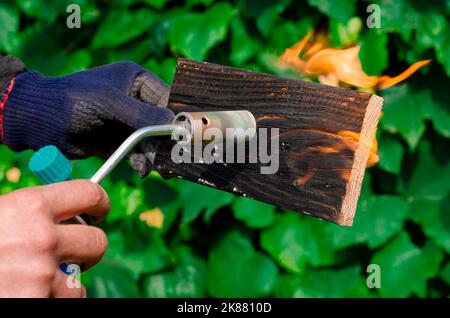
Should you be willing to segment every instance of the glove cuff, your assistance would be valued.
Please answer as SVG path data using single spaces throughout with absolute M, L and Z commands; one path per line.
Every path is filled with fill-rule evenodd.
M 56 78 L 47 78 L 36 72 L 26 72 L 19 75 L 10 82 L 4 94 L 7 100 L 4 100 L 3 115 L 3 142 L 10 148 L 15 151 L 21 151 L 30 148 L 36 150 L 46 145 L 55 145 L 64 152 L 65 140 L 64 133 L 67 132 L 67 126 L 70 121 L 70 110 L 66 107 L 64 90 L 70 85 L 67 81 Z

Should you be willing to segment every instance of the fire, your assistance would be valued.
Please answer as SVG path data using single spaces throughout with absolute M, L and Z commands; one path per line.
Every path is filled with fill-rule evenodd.
M 359 143 L 360 135 L 359 133 L 352 131 L 345 130 L 338 132 L 337 136 L 339 136 L 346 146 L 355 151 Z M 374 138 L 370 152 L 367 164 L 367 167 L 371 167 L 375 165 L 379 160 L 379 157 L 377 153 L 378 148 L 378 144 L 376 138 Z
M 356 45 L 343 49 L 329 48 L 327 39 L 323 37 L 319 37 L 314 41 L 310 41 L 313 32 L 310 32 L 301 40 L 290 48 L 286 49 L 280 60 L 284 64 L 293 67 L 303 75 L 317 77 L 321 83 L 333 86 L 340 86 L 341 83 L 360 88 L 369 88 L 377 90 L 383 90 L 399 83 L 415 73 L 417 70 L 431 62 L 431 60 L 425 60 L 414 63 L 402 73 L 394 77 L 386 75 L 380 76 L 369 76 L 363 71 L 359 57 L 360 46 Z M 300 56 L 302 53 L 303 59 Z
M 356 45 L 343 49 L 330 48 L 328 39 L 320 33 L 314 39 L 314 41 L 310 41 L 313 33 L 309 32 L 304 38 L 290 48 L 287 48 L 280 58 L 280 62 L 293 68 L 298 71 L 301 75 L 311 77 L 317 77 L 322 84 L 334 86 L 341 86 L 344 84 L 359 88 L 382 90 L 397 84 L 409 77 L 422 67 L 430 63 L 432 60 L 425 60 L 417 62 L 413 64 L 400 74 L 394 77 L 388 75 L 376 76 L 369 76 L 363 70 L 359 56 L 360 46 Z M 337 133 L 348 147 L 356 149 L 359 139 L 359 134 L 351 131 L 344 131 Z M 369 167 L 374 165 L 379 161 L 379 157 L 377 153 L 377 140 L 374 138 L 367 165 Z M 324 149 L 324 151 L 329 151 L 329 149 Z

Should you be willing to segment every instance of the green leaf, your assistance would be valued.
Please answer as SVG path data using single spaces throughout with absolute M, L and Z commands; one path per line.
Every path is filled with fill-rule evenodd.
M 409 41 L 411 38 L 412 31 L 421 27 L 420 23 L 421 21 L 421 14 L 409 0 L 376 0 L 371 3 L 377 4 L 380 7 L 381 27 L 385 32 L 394 32 L 399 33 L 405 41 Z
M 12 165 L 14 158 L 14 153 L 6 146 L 2 144 L 1 146 L 0 144 L 0 157 L 1 159 L 0 164 L 4 165 L 8 165 L 8 166 Z
M 8 6 L 4 4 L 0 4 L 0 51 L 8 52 L 12 51 L 12 48 L 16 45 L 18 40 L 16 34 L 18 30 L 19 26 L 19 12 L 12 7 Z
M 299 275 L 295 275 L 289 274 L 281 276 L 277 283 L 275 290 L 275 297 L 315 298 L 358 297 L 368 297 L 368 290 L 365 284 L 365 280 L 360 277 L 361 267 L 357 265 L 341 269 L 333 270 L 324 269 L 320 270 L 315 270 L 311 269 Z
M 362 36 L 360 45 L 361 47 L 359 55 L 363 69 L 368 75 L 381 75 L 383 70 L 387 68 L 388 64 L 388 48 L 387 50 L 388 38 L 386 32 L 380 32 L 376 29 L 370 29 L 367 33 Z
M 446 70 L 447 76 L 450 76 L 450 36 L 448 30 L 445 32 L 437 39 L 435 49 L 438 61 L 442 64 L 445 70 Z
M 91 56 L 88 50 L 81 49 L 72 53 L 71 55 L 67 56 L 65 60 L 66 64 L 62 65 L 59 69 L 60 74 L 64 74 L 64 75 L 73 73 L 74 72 L 81 71 L 87 69 L 91 64 Z
M 123 181 L 119 181 L 112 190 L 112 193 L 109 194 L 110 199 L 112 208 L 108 216 L 108 221 L 113 222 L 125 218 L 132 217 L 142 205 L 145 201 L 145 194 L 143 189 L 138 187 L 132 187 L 128 185 Z
M 169 0 L 144 0 L 144 2 L 150 5 L 155 8 L 160 9 L 162 9 L 164 6 L 168 1 Z
M 159 208 L 163 215 L 163 223 L 161 228 L 152 228 L 152 230 L 162 233 L 166 233 L 170 228 L 177 218 L 179 209 L 183 202 L 179 200 L 178 193 L 165 182 L 163 182 L 160 176 L 155 176 L 154 174 L 150 174 L 142 183 L 142 187 L 145 192 L 145 199 L 146 203 L 150 209 Z
M 100 9 L 97 7 L 95 3 L 89 3 L 81 6 L 80 7 L 82 8 L 81 13 L 81 23 L 82 27 L 86 24 L 91 24 L 97 21 L 100 17 L 101 13 L 100 14 Z
M 139 297 L 140 295 L 132 274 L 129 270 L 118 263 L 110 260 L 105 259 L 87 272 L 88 276 L 87 291 L 89 297 L 106 298 Z
M 151 44 L 149 41 L 145 41 L 137 45 L 133 43 L 128 43 L 114 50 L 110 50 L 107 54 L 109 63 L 113 63 L 119 61 L 123 61 L 125 60 L 132 61 L 139 64 L 143 62 L 148 56 L 151 51 Z
M 330 32 L 329 30 L 331 40 L 334 47 L 339 48 L 346 47 L 357 43 L 359 36 L 359 34 L 362 28 L 362 22 L 361 18 L 357 17 L 352 17 L 346 24 L 342 23 L 335 19 L 330 19 L 329 26 Z
M 406 233 L 401 233 L 396 238 L 383 248 L 375 253 L 372 259 L 371 264 L 379 264 L 381 272 L 381 287 L 378 292 L 384 297 L 407 297 L 413 294 L 420 297 L 426 296 L 426 286 L 427 280 L 435 276 L 439 270 L 439 266 L 443 258 L 442 252 L 429 241 L 421 250 L 413 244 Z
M 341 249 L 355 244 L 366 243 L 370 248 L 374 248 L 380 246 L 386 242 L 403 228 L 403 222 L 409 207 L 407 202 L 403 199 L 397 196 L 380 195 L 371 197 L 367 199 L 362 198 L 358 204 L 358 209 L 355 216 L 355 220 L 352 227 L 344 227 L 330 224 L 329 233 L 333 240 L 333 243 L 336 248 Z
M 430 238 L 438 245 L 444 249 L 448 253 L 450 253 L 450 193 L 441 201 L 425 199 L 417 199 L 412 202 L 409 214 L 409 218 L 421 225 L 424 232 Z
M 272 29 L 276 22 L 284 11 L 286 7 L 290 5 L 291 0 L 283 0 L 275 3 L 275 5 L 267 8 L 259 15 L 256 20 L 256 24 L 261 34 L 267 37 Z
M 346 23 L 351 17 L 355 15 L 356 11 L 355 0 L 308 0 L 309 5 L 315 7 L 320 11 L 329 17 L 334 18 L 343 23 Z
M 424 107 L 425 117 L 432 121 L 434 129 L 443 136 L 450 139 L 450 105 L 448 102 L 448 95 L 447 88 L 450 82 L 449 78 L 446 77 L 441 74 L 434 74 L 433 79 L 426 84 L 421 84 L 425 87 L 429 85 L 430 89 L 423 89 L 421 92 L 421 97 Z
M 260 0 L 256 1 L 252 0 L 239 0 L 238 3 L 238 8 L 239 12 L 247 18 L 255 18 L 255 19 L 262 15 L 265 10 L 267 9 L 275 6 L 279 0 Z
M 96 157 L 92 157 L 88 159 L 72 161 L 73 167 L 72 174 L 71 176 L 75 179 L 85 179 L 95 174 L 95 173 L 102 165 L 104 161 Z M 107 180 L 109 179 L 104 179 Z
M 243 197 L 240 197 L 233 203 L 232 208 L 234 215 L 237 219 L 242 221 L 248 226 L 254 228 L 263 228 L 268 226 L 273 223 L 275 215 L 275 206 L 271 205 L 258 201 Z
M 206 223 L 209 223 L 214 215 L 219 209 L 232 203 L 234 199 L 234 195 L 219 190 L 211 189 L 214 191 L 209 192 L 211 196 L 210 197 L 211 199 L 215 201 L 209 203 L 205 208 L 205 212 L 204 213 L 203 218 Z
M 168 58 L 166 59 L 162 62 L 157 61 L 156 59 L 152 58 L 147 61 L 143 66 L 147 69 L 158 75 L 163 81 L 169 84 L 171 84 L 172 83 L 175 72 L 176 64 L 176 59 L 172 58 Z
M 394 174 L 398 174 L 400 173 L 403 156 L 405 151 L 401 141 L 389 134 L 383 134 L 379 140 L 378 154 L 380 158 L 379 167 L 386 171 Z
M 394 134 L 398 133 L 406 140 L 409 146 L 410 150 L 414 150 L 425 130 L 424 115 L 424 111 L 423 107 L 424 101 L 421 95 L 411 90 L 407 84 L 402 84 L 385 90 L 382 95 L 384 97 L 383 116 L 381 120 L 381 124 L 384 129 Z
M 220 208 L 231 203 L 234 197 L 232 194 L 214 189 L 209 187 L 190 182 L 179 180 L 179 184 L 180 198 L 185 202 L 189 202 L 189 204 L 184 204 L 181 223 L 183 225 L 189 224 L 197 218 L 204 209 L 205 211 L 205 221 L 208 222 L 215 212 Z
M 128 269 L 136 281 L 142 274 L 154 273 L 165 269 L 173 263 L 172 255 L 161 237 L 155 233 L 151 233 L 148 239 L 141 239 L 145 244 L 126 246 L 126 244 L 130 245 L 130 239 L 127 240 L 125 235 L 121 232 L 116 231 L 111 233 L 108 232 L 109 244 L 105 257 Z
M 90 66 L 91 62 L 91 56 L 88 50 L 84 49 L 80 49 L 75 51 L 66 50 L 62 50 L 58 45 L 61 36 L 59 28 L 50 28 L 44 24 L 37 23 L 25 29 L 18 38 L 18 43 L 12 52 L 15 56 L 20 56 L 29 69 L 33 69 L 41 72 L 48 76 L 56 76 L 65 75 L 72 72 L 81 70 Z
M 432 120 L 434 128 L 443 136 L 450 139 L 450 104 L 446 103 L 441 103 L 435 102 L 428 110 L 427 116 Z
M 447 24 L 446 17 L 439 12 L 427 12 L 426 17 L 421 19 L 421 27 L 416 29 L 416 39 L 418 44 L 425 48 L 431 47 L 435 45 L 440 36 L 445 34 L 447 29 Z
M 204 60 L 210 49 L 220 42 L 225 39 L 229 24 L 235 12 L 230 4 L 221 2 L 216 4 L 202 14 L 194 13 L 186 13 L 176 16 L 172 19 L 168 37 L 169 44 L 172 50 L 185 56 L 185 57 L 200 60 Z
M 206 282 L 205 278 L 207 274 L 207 269 L 206 262 L 202 259 L 194 256 L 185 251 L 185 255 L 180 256 L 176 262 L 175 266 L 172 270 L 149 276 L 144 282 L 144 289 L 147 297 L 155 298 L 171 298 L 175 297 L 179 298 L 206 297 Z
M 308 17 L 306 17 L 297 22 L 289 21 L 289 20 L 277 25 L 273 28 L 268 40 L 269 42 L 269 48 L 271 52 L 275 52 L 280 55 L 284 52 L 286 48 L 290 47 L 296 43 L 309 32 L 313 30 L 313 26 L 314 24 L 313 20 Z M 260 50 L 260 54 L 268 54 L 264 50 Z M 280 36 L 281 33 L 284 36 Z M 278 55 L 276 58 L 279 59 Z
M 258 43 L 251 38 L 248 34 L 246 30 L 245 25 L 239 17 L 235 17 L 231 23 L 231 30 L 232 34 L 231 41 L 231 49 L 230 60 L 236 65 L 241 65 L 248 61 L 256 52 L 258 49 Z
M 440 275 L 443 280 L 449 285 L 450 285 L 450 262 L 447 262 L 447 263 L 442 270 Z
M 147 9 L 141 9 L 136 11 L 131 11 L 126 14 L 121 10 L 114 10 L 109 12 L 107 16 L 103 19 L 96 32 L 92 41 L 92 46 L 94 49 L 103 48 L 114 48 L 135 38 L 141 35 L 150 29 L 150 28 L 157 20 L 156 14 Z
M 260 297 L 269 295 L 275 283 L 278 271 L 276 266 L 270 258 L 260 253 L 255 251 L 250 240 L 238 232 L 234 231 L 226 235 L 216 246 L 211 249 L 208 260 L 208 276 L 207 280 L 209 293 L 215 297 Z
M 115 8 L 118 7 L 122 9 L 128 9 L 125 7 L 128 7 L 137 3 L 141 1 L 142 0 L 110 0 L 111 2 L 111 6 Z
M 165 12 L 159 16 L 159 20 L 153 27 L 152 25 L 151 31 L 145 40 L 150 46 L 149 54 L 150 52 L 152 58 L 157 58 L 161 60 L 167 58 L 168 36 L 169 31 L 171 26 L 172 19 L 182 13 L 178 13 L 174 10 Z M 172 53 L 169 57 L 173 58 Z
M 27 16 L 34 17 L 40 20 L 42 20 L 48 23 L 51 23 L 55 21 L 58 15 L 66 14 L 66 7 L 72 3 L 76 3 L 76 1 L 69 0 L 57 1 L 35 0 L 15 0 L 18 6 Z
M 206 7 L 210 6 L 213 2 L 214 4 L 214 0 L 187 0 L 186 3 L 186 7 L 189 9 L 197 5 L 202 4 Z
M 448 141 L 441 142 L 435 141 L 432 145 L 429 140 L 425 139 L 419 145 L 417 153 L 417 159 L 414 164 L 412 171 L 405 181 L 410 200 L 416 200 L 421 199 L 439 201 L 447 195 L 450 189 L 450 162 L 448 159 Z
M 15 189 L 14 185 L 9 182 L 6 178 L 6 174 L 9 169 L 13 166 L 14 166 L 14 153 L 8 148 L 4 145 L 0 145 L 0 159 L 1 157 L 0 164 L 0 195 L 6 194 L 6 193 L 10 192 Z M 23 180 L 23 176 L 21 179 Z
M 307 264 L 315 266 L 328 265 L 333 261 L 333 252 L 331 248 L 331 243 L 326 232 L 326 224 L 322 221 L 309 217 L 305 217 L 295 213 L 287 213 L 279 217 L 274 226 L 262 232 L 261 237 L 261 247 L 267 252 L 284 268 L 292 272 L 299 273 L 304 271 Z

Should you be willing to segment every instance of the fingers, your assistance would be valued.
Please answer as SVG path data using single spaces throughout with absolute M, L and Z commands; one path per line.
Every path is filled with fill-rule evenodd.
M 97 220 L 103 219 L 107 214 L 110 208 L 110 202 L 108 196 L 102 187 L 88 180 L 74 180 L 72 181 L 62 182 L 49 185 L 31 188 L 24 190 L 30 192 L 32 198 L 37 206 L 37 209 L 46 210 L 52 217 L 56 224 L 77 215 L 84 213 L 91 215 Z
M 146 103 L 160 107 L 166 107 L 168 101 L 170 90 L 169 86 L 167 85 L 160 79 L 155 75 L 149 71 L 145 71 L 145 72 L 137 76 L 133 83 L 131 91 L 131 95 L 138 98 Z
M 50 297 L 61 298 L 86 298 L 87 294 L 85 287 L 81 284 L 77 277 L 76 277 L 78 273 L 75 271 L 69 275 L 64 274 L 62 271 L 57 271 L 57 272 L 53 281 L 52 284 Z
M 106 251 L 108 243 L 106 235 L 100 228 L 85 225 L 65 224 L 65 225 L 56 225 L 56 231 L 58 239 L 58 243 L 56 249 L 56 253 L 59 263 L 78 264 L 82 264 L 85 271 L 99 262 Z
M 140 101 L 133 97 L 129 96 L 117 96 L 114 113 L 117 119 L 129 126 L 137 129 L 148 126 L 170 124 L 175 116 L 171 110 L 167 108 L 154 106 Z
M 139 173 L 140 177 L 143 178 L 147 176 L 152 169 L 152 163 L 149 159 L 145 153 L 142 153 L 138 151 L 133 152 L 129 157 L 131 165 L 132 168 Z
M 43 195 L 48 199 L 50 207 L 53 207 L 51 212 L 53 213 L 55 222 L 58 223 L 62 220 L 68 219 L 76 215 L 83 213 L 90 215 L 97 221 L 104 220 L 110 209 L 110 204 L 109 197 L 101 186 L 88 180 L 73 180 L 75 181 L 64 182 L 52 185 L 46 186 L 46 190 Z

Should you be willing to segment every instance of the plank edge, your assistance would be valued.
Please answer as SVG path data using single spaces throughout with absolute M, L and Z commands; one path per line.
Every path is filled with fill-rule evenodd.
M 381 116 L 381 111 L 383 103 L 383 98 L 376 95 L 372 95 L 367 106 L 360 134 L 359 145 L 355 152 L 354 162 L 353 163 L 349 180 L 346 187 L 346 193 L 342 204 L 340 216 L 337 223 L 346 226 L 351 226 L 353 223 L 359 197 L 367 163 L 371 150 L 373 141 L 376 133 L 378 123 Z

